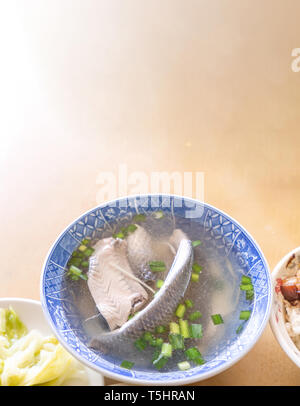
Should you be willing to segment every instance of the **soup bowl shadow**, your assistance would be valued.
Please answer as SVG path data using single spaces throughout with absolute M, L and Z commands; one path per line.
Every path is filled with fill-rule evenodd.
M 131 384 L 148 385 L 181 385 L 203 380 L 213 376 L 229 368 L 247 354 L 260 337 L 269 319 L 272 301 L 272 286 L 268 265 L 257 243 L 239 223 L 220 210 L 210 205 L 193 199 L 172 195 L 139 195 L 115 200 L 101 205 L 85 213 L 66 228 L 58 237 L 49 251 L 42 270 L 40 290 L 43 311 L 55 335 L 63 346 L 83 363 L 108 377 Z M 254 291 L 254 300 L 246 302 L 242 291 L 238 292 L 240 296 L 233 314 L 227 326 L 232 333 L 225 334 L 221 342 L 205 358 L 205 364 L 183 371 L 175 370 L 157 371 L 148 366 L 135 366 L 130 370 L 120 367 L 120 360 L 112 354 L 105 355 L 89 347 L 90 336 L 84 327 L 84 318 L 78 306 L 78 297 L 80 293 L 70 288 L 66 267 L 71 256 L 84 238 L 98 239 L 113 234 L 123 224 L 128 224 L 137 213 L 149 215 L 160 210 L 171 218 L 176 218 L 176 226 L 184 229 L 187 223 L 193 225 L 196 234 L 189 237 L 195 240 L 201 240 L 201 245 L 196 248 L 208 260 L 216 255 L 231 265 L 231 270 L 239 279 L 243 275 L 251 277 Z M 242 330 L 237 333 L 236 328 L 242 323 L 239 319 L 240 311 L 245 310 L 246 304 L 251 313 L 249 320 L 244 323 Z M 198 285 L 201 289 L 201 277 Z M 87 283 L 81 280 L 81 284 Z

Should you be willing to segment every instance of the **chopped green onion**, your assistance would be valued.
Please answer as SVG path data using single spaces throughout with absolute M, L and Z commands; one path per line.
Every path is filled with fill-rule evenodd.
M 76 280 L 78 280 L 80 278 L 84 280 L 86 280 L 88 279 L 87 275 L 83 273 L 80 269 L 73 265 L 71 265 L 69 269 L 68 275 L 71 276 L 71 279 Z
M 132 319 L 134 317 L 138 314 L 140 313 L 138 311 L 133 314 L 129 315 L 128 320 Z
M 195 273 L 192 273 L 191 278 L 192 282 L 198 282 L 199 280 L 199 274 Z
M 239 334 L 242 330 L 244 326 L 242 323 L 236 330 L 236 334 Z
M 202 357 L 198 357 L 194 359 L 193 362 L 197 364 L 197 365 L 201 365 L 205 363 L 205 361 Z
M 157 361 L 157 359 L 160 355 L 161 354 L 161 350 L 158 348 L 156 349 L 155 349 L 152 359 L 152 364 L 156 359 Z
M 142 338 L 137 339 L 134 343 L 134 345 L 139 351 L 143 351 L 147 346 L 147 341 Z
M 202 315 L 200 311 L 196 311 L 192 313 L 191 313 L 189 317 L 190 321 L 194 321 L 199 318 L 203 316 Z
M 202 265 L 201 267 L 198 263 L 195 262 L 192 267 L 192 270 L 197 274 L 201 273 L 202 269 Z
M 185 304 L 187 308 L 192 308 L 194 305 L 193 301 L 189 299 L 187 299 L 186 301 L 185 299 Z
M 84 251 L 84 255 L 87 257 L 91 256 L 93 254 L 94 250 L 94 249 L 90 247 L 88 248 Z
M 170 333 L 173 334 L 180 334 L 180 326 L 175 322 L 170 322 L 169 329 L 170 329 Z
M 180 333 L 184 338 L 190 338 L 190 334 L 188 321 L 187 320 L 179 319 Z
M 132 368 L 134 364 L 133 362 L 128 361 L 124 360 L 121 364 L 120 366 L 127 369 L 132 369 Z
M 243 275 L 242 274 L 241 283 L 242 284 L 247 284 L 245 285 L 249 284 L 252 284 L 252 281 L 250 277 Z
M 89 266 L 89 261 L 82 261 L 81 264 L 81 266 L 86 268 L 87 267 Z
M 172 345 L 169 343 L 164 342 L 162 345 L 161 351 L 161 355 L 164 357 L 171 357 L 172 355 Z
M 84 258 L 84 256 L 83 252 L 81 252 L 77 250 L 72 253 L 72 258 Z
M 156 287 L 159 289 L 163 286 L 164 282 L 163 280 L 159 279 L 156 281 Z
M 152 272 L 162 272 L 166 270 L 166 267 L 164 262 L 162 261 L 152 261 L 148 263 Z
M 138 222 L 136 223 L 141 222 L 142 222 L 146 220 L 146 216 L 142 214 L 138 214 L 134 216 L 132 220 L 134 221 L 132 222 Z
M 169 359 L 169 357 L 165 357 L 160 354 L 159 355 L 156 359 L 152 360 L 154 361 L 152 362 L 156 369 L 161 370 L 159 369 L 163 368 L 168 361 Z
M 155 331 L 157 334 L 161 334 L 165 332 L 166 331 L 166 327 L 162 325 L 160 325 L 156 327 Z
M 246 291 L 253 290 L 253 285 L 251 284 L 241 284 L 240 287 L 240 289 Z
M 215 325 L 223 324 L 224 322 L 221 315 L 219 314 L 214 314 L 216 315 L 211 315 L 212 320 Z
M 164 215 L 163 211 L 159 210 L 161 211 L 153 212 L 153 216 L 157 219 L 160 219 L 164 217 Z
M 182 361 L 184 362 L 179 362 L 177 365 L 180 370 L 183 371 L 189 370 L 191 367 L 190 363 L 187 361 Z
M 125 229 L 126 231 L 126 233 L 130 233 L 134 232 L 137 228 L 137 226 L 133 224 L 131 224 Z
M 162 346 L 164 341 L 163 340 L 162 338 L 156 338 L 155 341 L 152 346 L 159 347 L 161 347 Z
M 184 314 L 185 314 L 186 308 L 184 304 L 179 304 L 175 312 L 175 315 L 179 318 L 183 318 Z
M 125 238 L 125 234 L 124 233 L 120 231 L 121 232 L 115 233 L 112 235 L 114 239 L 115 238 L 123 239 Z
M 174 350 L 179 349 L 184 349 L 184 338 L 179 334 L 169 334 L 169 340 L 171 345 Z
M 83 240 L 82 240 L 81 244 L 88 245 L 90 243 L 90 239 L 86 238 Z
M 185 354 L 187 358 L 188 359 L 199 365 L 201 365 L 205 363 L 205 360 L 203 360 L 202 356 L 198 349 L 195 347 L 194 347 L 187 349 L 185 352 Z
M 201 353 L 199 351 L 196 347 L 192 347 L 188 349 L 185 352 L 186 357 L 190 360 L 193 360 L 197 358 L 197 357 L 201 357 Z
M 87 246 L 82 244 L 82 246 L 81 244 L 78 248 L 79 251 L 84 252 L 87 248 Z
M 249 311 L 241 311 L 240 314 L 240 320 L 248 320 L 250 318 L 251 312 Z
M 254 297 L 254 291 L 253 289 L 251 290 L 247 290 L 246 293 L 246 300 L 252 300 Z
M 190 327 L 190 334 L 191 338 L 198 338 L 196 339 L 202 338 L 203 335 L 202 326 L 201 324 L 191 324 Z
M 192 242 L 192 245 L 194 248 L 200 245 L 201 245 L 202 242 L 200 240 L 196 240 Z
M 145 332 L 143 335 L 143 339 L 150 343 L 151 342 L 155 339 L 151 333 L 149 332 Z
M 68 264 L 71 265 L 75 265 L 73 266 L 79 267 L 80 265 L 82 260 L 81 259 L 81 258 L 72 257 L 69 262 Z

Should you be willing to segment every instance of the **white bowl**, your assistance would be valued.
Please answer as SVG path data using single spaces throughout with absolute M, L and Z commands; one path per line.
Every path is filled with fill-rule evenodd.
M 12 306 L 13 308 L 29 330 L 34 329 L 38 330 L 41 334 L 46 335 L 53 335 L 53 331 L 51 329 L 44 316 L 43 310 L 40 302 L 35 300 L 20 298 L 2 298 L 0 301 L 0 307 L 5 308 Z M 103 376 L 102 375 L 87 367 L 85 367 L 88 377 L 88 386 L 104 386 Z M 81 383 L 70 379 L 64 386 L 79 386 Z
M 286 271 L 286 267 L 291 258 L 295 254 L 300 254 L 300 247 L 297 247 L 286 255 L 285 257 L 281 259 L 274 269 L 271 275 L 272 276 L 274 293 L 274 301 L 273 306 L 271 311 L 270 322 L 271 327 L 274 334 L 280 345 L 285 352 L 294 363 L 300 368 L 300 352 L 290 337 L 287 331 L 285 324 L 285 319 L 284 317 L 285 311 L 281 295 L 277 290 L 276 292 L 277 279 L 284 278 Z

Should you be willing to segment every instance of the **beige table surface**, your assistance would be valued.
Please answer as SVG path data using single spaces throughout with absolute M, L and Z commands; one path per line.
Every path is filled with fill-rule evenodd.
M 300 73 L 291 71 L 292 49 L 300 47 L 299 1 L 257 0 L 229 0 L 225 1 L 177 0 L 37 1 L 3 1 L 1 8 L 1 40 L 3 44 L 0 58 L 1 112 L 0 126 L 1 146 L 0 151 L 2 255 L 0 295 L 39 299 L 39 278 L 46 253 L 57 236 L 73 219 L 99 203 L 98 175 L 103 171 L 117 172 L 119 163 L 126 164 L 129 172 L 142 171 L 149 176 L 154 171 L 203 171 L 205 176 L 205 200 L 233 216 L 252 234 L 261 247 L 272 269 L 282 256 L 300 244 Z M 285 355 L 268 326 L 252 351 L 230 369 L 198 385 L 300 385 L 300 371 Z

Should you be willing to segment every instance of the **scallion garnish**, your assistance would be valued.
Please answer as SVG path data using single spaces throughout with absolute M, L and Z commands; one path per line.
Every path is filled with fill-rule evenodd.
M 252 300 L 254 297 L 254 291 L 253 289 L 251 290 L 247 290 L 246 293 L 246 300 Z
M 134 216 L 132 220 L 136 223 L 143 222 L 146 220 L 146 215 L 142 214 L 138 214 Z
M 241 283 L 242 284 L 251 284 L 252 286 L 252 281 L 250 277 L 243 275 L 242 274 Z
M 159 289 L 163 286 L 164 282 L 163 280 L 159 279 L 156 281 L 156 287 Z
M 149 266 L 152 272 L 162 272 L 166 270 L 166 266 L 164 262 L 162 261 L 151 261 L 150 263 L 149 261 Z
M 196 240 L 192 242 L 192 245 L 194 248 L 200 245 L 201 245 L 202 242 L 200 240 Z
M 169 357 L 163 357 L 159 351 L 159 355 L 155 358 L 155 356 L 152 362 L 155 367 L 155 368 L 159 370 L 163 368 L 168 361 L 169 359 Z M 157 353 L 154 354 L 156 355 Z
M 87 257 L 89 257 L 93 254 L 94 250 L 92 247 L 87 248 L 84 252 L 84 255 Z
M 134 364 L 135 363 L 125 360 L 121 363 L 120 367 L 121 366 L 123 368 L 128 369 L 132 369 L 132 368 Z
M 165 332 L 166 331 L 166 327 L 162 325 L 160 325 L 155 328 L 155 332 L 158 334 L 161 334 Z
M 84 280 L 86 280 L 88 279 L 87 275 L 82 272 L 79 268 L 73 265 L 70 266 L 70 267 L 67 275 L 71 277 L 72 280 L 78 280 L 80 278 Z
M 197 275 L 198 274 L 202 272 L 202 266 L 195 262 L 192 266 L 193 273 L 194 271 Z
M 147 346 L 147 341 L 142 338 L 137 339 L 134 343 L 134 345 L 139 351 L 143 351 Z
M 163 340 L 162 338 L 156 338 L 154 343 L 152 344 L 155 344 L 151 346 L 160 347 L 162 346 L 164 341 Z
M 240 287 L 241 290 L 246 291 L 246 300 L 253 300 L 254 296 L 254 288 L 252 282 L 251 277 L 244 275 L 242 275 Z
M 180 334 L 185 338 L 190 338 L 190 334 L 189 325 L 187 320 L 179 319 Z
M 185 304 L 187 308 L 192 308 L 194 305 L 193 301 L 189 299 L 187 299 L 186 301 L 185 299 Z
M 159 210 L 161 211 L 153 212 L 153 216 L 157 219 L 160 219 L 164 217 L 164 215 L 163 211 Z
M 199 351 L 196 347 L 192 347 L 188 349 L 185 352 L 186 357 L 190 360 L 193 360 L 197 358 L 197 357 L 201 357 L 201 353 Z
M 170 322 L 169 327 L 170 333 L 173 334 L 180 334 L 180 328 L 179 324 L 178 324 L 175 322 Z
M 191 313 L 189 317 L 190 321 L 194 321 L 201 317 L 202 315 L 200 311 L 196 311 L 192 313 Z
M 179 334 L 169 334 L 169 340 L 171 345 L 174 350 L 179 349 L 184 349 L 184 338 Z
M 221 315 L 219 314 L 213 314 L 215 315 L 211 315 L 212 320 L 215 325 L 223 324 L 224 322 Z
M 240 314 L 240 320 L 248 320 L 250 318 L 251 312 L 252 311 L 248 311 L 248 310 L 246 311 L 241 311 Z
M 199 351 L 196 347 L 194 347 L 187 349 L 185 352 L 186 358 L 192 361 L 198 365 L 201 365 L 205 363 L 205 361 L 202 357 L 201 353 Z
M 189 326 L 190 330 L 190 334 L 191 338 L 202 338 L 203 335 L 202 326 L 201 324 L 192 324 Z
M 84 252 L 87 248 L 87 246 L 83 244 L 81 244 L 78 248 L 79 251 Z
M 240 289 L 245 291 L 249 291 L 253 290 L 253 286 L 249 284 L 241 284 L 240 287 Z
M 162 345 L 161 351 L 161 355 L 162 357 L 166 357 L 170 358 L 172 355 L 172 345 L 169 343 L 164 342 Z
M 125 237 L 125 236 L 124 232 L 123 232 L 119 231 L 121 232 L 115 233 L 112 235 L 114 239 L 115 238 L 124 239 Z
M 239 334 L 242 330 L 244 326 L 242 323 L 236 330 L 236 334 Z
M 191 276 L 191 281 L 194 282 L 198 282 L 199 280 L 199 274 L 193 272 Z
M 80 258 L 72 257 L 69 262 L 68 264 L 71 266 L 72 265 L 77 266 L 75 267 L 79 267 L 82 261 L 82 259 Z
M 183 304 L 179 304 L 175 312 L 175 315 L 179 318 L 183 318 L 184 315 L 186 310 L 186 306 Z
M 189 370 L 191 367 L 190 363 L 187 361 L 181 361 L 183 362 L 179 362 L 177 365 L 179 369 L 179 370 L 184 371 Z

